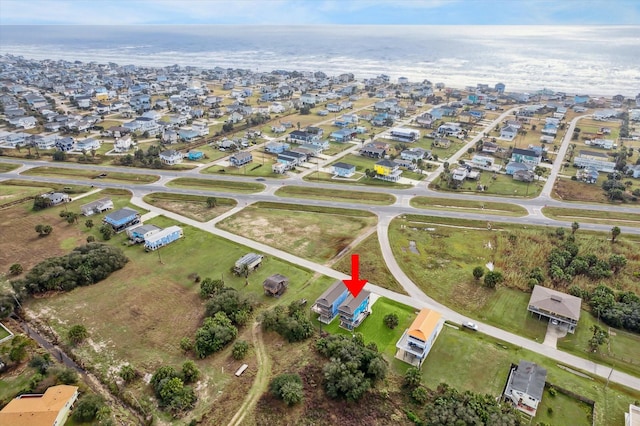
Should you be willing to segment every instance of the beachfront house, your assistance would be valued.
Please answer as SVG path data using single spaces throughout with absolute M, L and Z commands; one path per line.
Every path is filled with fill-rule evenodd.
M 430 309 L 424 308 L 420 312 L 409 328 L 405 330 L 403 334 L 396 344 L 397 351 L 394 357 L 416 367 L 420 368 L 431 349 L 443 327 L 444 321 L 441 314 Z

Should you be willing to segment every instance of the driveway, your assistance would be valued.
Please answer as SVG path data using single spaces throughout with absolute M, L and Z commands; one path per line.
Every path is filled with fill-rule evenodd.
M 543 344 L 544 345 L 551 347 L 555 349 L 557 344 L 557 340 L 566 336 L 567 334 L 567 328 L 560 325 L 553 325 L 549 320 L 548 326 Z

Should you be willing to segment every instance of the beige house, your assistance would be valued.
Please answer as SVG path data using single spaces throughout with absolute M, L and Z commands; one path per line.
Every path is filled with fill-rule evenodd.
M 528 311 L 538 315 L 540 319 L 543 317 L 552 322 L 557 321 L 558 325 L 567 329 L 568 332 L 573 333 L 580 317 L 581 303 L 583 299 L 571 295 L 554 290 L 539 285 L 535 285 L 528 306 Z

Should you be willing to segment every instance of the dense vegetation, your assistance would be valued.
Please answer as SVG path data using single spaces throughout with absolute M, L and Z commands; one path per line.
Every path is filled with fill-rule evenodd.
M 161 366 L 153 375 L 150 383 L 161 406 L 175 415 L 185 412 L 193 407 L 197 399 L 195 393 L 191 387 L 186 385 L 195 382 L 199 376 L 199 372 L 192 361 L 187 361 L 182 365 L 182 370 L 179 374 L 172 366 Z
M 569 292 L 588 301 L 593 313 L 609 325 L 618 328 L 623 328 L 640 334 L 640 297 L 636 294 L 629 291 L 617 293 L 612 289 L 602 284 L 595 288 L 592 292 L 584 291 L 577 287 L 572 287 Z
M 313 333 L 313 325 L 309 318 L 307 313 L 303 306 L 298 302 L 294 302 L 289 305 L 286 311 L 282 306 L 278 306 L 271 310 L 263 313 L 262 318 L 262 326 L 264 330 L 271 331 L 275 331 L 290 342 L 295 342 L 304 340 L 310 337 Z
M 76 248 L 68 254 L 63 256 L 50 258 L 38 264 L 26 274 L 25 278 L 12 283 L 14 288 L 19 295 L 43 293 L 49 291 L 69 291 L 76 287 L 94 284 L 106 278 L 113 272 L 124 267 L 128 259 L 119 248 L 98 243 L 90 243 Z
M 323 368 L 325 390 L 328 396 L 335 398 L 343 398 L 349 401 L 358 401 L 372 385 L 386 377 L 388 367 L 386 362 L 379 353 L 372 348 L 366 347 L 361 334 L 357 333 L 352 337 L 341 335 L 332 335 L 319 339 L 316 344 L 317 351 L 330 360 Z

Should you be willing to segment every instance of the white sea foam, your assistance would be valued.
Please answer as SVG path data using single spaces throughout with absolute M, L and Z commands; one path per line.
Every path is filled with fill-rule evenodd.
M 118 63 L 160 67 L 175 64 L 184 66 L 238 68 L 267 72 L 276 69 L 307 71 L 323 71 L 329 74 L 352 72 L 360 79 L 386 73 L 394 79 L 403 75 L 413 81 L 429 80 L 454 86 L 505 83 L 508 90 L 536 90 L 544 87 L 565 92 L 610 95 L 621 93 L 629 97 L 640 92 L 640 27 L 597 27 L 493 26 L 471 27 L 342 26 L 277 27 L 261 26 L 170 26 L 40 27 L 36 33 L 32 27 L 4 27 L 0 53 L 9 53 L 37 59 L 59 59 Z

